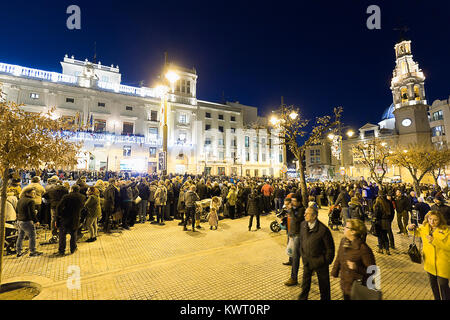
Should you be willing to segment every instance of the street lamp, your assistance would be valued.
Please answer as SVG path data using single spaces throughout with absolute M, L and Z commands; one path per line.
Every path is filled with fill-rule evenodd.
M 352 130 L 348 130 L 346 133 L 349 138 L 350 136 L 350 138 L 354 135 L 354 131 Z
M 163 108 L 163 152 L 165 155 L 165 168 L 162 173 L 163 175 L 167 175 L 167 162 L 168 154 L 167 150 L 168 138 L 167 113 L 167 94 L 171 88 L 173 88 L 174 83 L 179 80 L 179 76 L 175 71 L 170 70 L 165 74 L 165 78 L 170 85 L 170 88 L 167 85 L 163 84 L 156 86 L 156 90 L 161 97 L 161 104 Z
M 277 116 L 273 115 L 269 120 L 273 127 L 279 127 L 279 126 L 283 121 L 283 119 L 279 119 Z M 283 143 L 283 164 L 285 164 L 286 166 L 287 167 L 286 156 L 287 158 L 286 145 L 284 140 Z M 298 115 L 297 113 L 293 111 L 293 112 L 290 113 L 290 118 L 294 120 L 296 119 Z M 278 133 L 278 138 L 281 139 L 281 135 L 279 134 Z

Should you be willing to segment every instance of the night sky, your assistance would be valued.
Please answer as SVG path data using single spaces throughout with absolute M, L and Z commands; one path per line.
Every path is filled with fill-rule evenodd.
M 285 103 L 299 106 L 307 119 L 330 113 L 334 106 L 344 106 L 344 123 L 357 128 L 368 122 L 378 122 L 383 112 L 393 101 L 389 87 L 395 62 L 394 46 L 400 34 L 392 28 L 407 25 L 410 29 L 406 36 L 412 41 L 413 54 L 427 78 L 425 87 L 429 105 L 436 99 L 447 99 L 450 94 L 449 76 L 450 72 L 450 25 L 448 21 L 450 1 L 401 0 L 391 1 L 263 1 L 207 1 L 203 2 L 189 1 L 70 1 L 8 1 L 2 3 L 0 15 L 1 39 L 0 61 L 13 64 L 61 72 L 60 62 L 66 54 L 81 60 L 94 57 L 94 40 L 97 44 L 97 59 L 105 65 L 119 65 L 123 84 L 138 86 L 141 80 L 151 86 L 156 80 L 164 60 L 164 51 L 168 51 L 170 61 L 186 67 L 195 67 L 198 74 L 197 98 L 221 103 L 223 91 L 227 101 L 236 101 L 258 107 L 260 115 L 265 115 L 280 105 L 280 96 L 284 96 Z M 367 8 L 372 3 L 381 7 L 381 30 L 370 30 L 366 28 Z M 66 9 L 71 3 L 81 7 L 81 30 L 68 30 Z

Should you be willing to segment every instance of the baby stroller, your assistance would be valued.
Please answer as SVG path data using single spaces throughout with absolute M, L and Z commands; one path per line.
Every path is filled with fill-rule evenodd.
M 201 222 L 206 222 L 206 219 L 208 215 L 211 202 L 211 199 L 203 199 L 205 200 L 196 201 L 196 220 L 198 220 Z
M 15 254 L 16 252 L 16 244 L 18 236 L 18 230 L 15 225 L 13 221 L 5 224 L 5 250 L 7 255 Z
M 342 225 L 341 219 L 340 217 L 341 207 L 337 205 L 332 205 L 329 210 L 329 215 L 328 226 L 333 230 L 339 230 L 339 225 Z

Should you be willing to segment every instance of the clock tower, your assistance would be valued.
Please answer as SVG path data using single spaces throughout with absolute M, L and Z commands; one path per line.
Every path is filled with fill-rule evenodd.
M 431 133 L 428 116 L 428 107 L 425 94 L 424 83 L 425 77 L 417 62 L 414 61 L 411 51 L 411 41 L 407 40 L 403 40 L 395 45 L 396 61 L 396 66 L 393 72 L 393 77 L 391 83 L 391 90 L 393 95 L 395 123 L 396 129 L 399 135 L 399 145 L 407 145 L 411 143 L 427 144 L 431 144 Z

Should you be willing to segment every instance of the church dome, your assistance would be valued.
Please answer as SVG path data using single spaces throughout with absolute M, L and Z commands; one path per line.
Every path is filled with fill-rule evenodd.
M 389 119 L 394 119 L 395 117 L 393 113 L 394 109 L 394 104 L 392 103 L 383 113 L 381 121 Z

